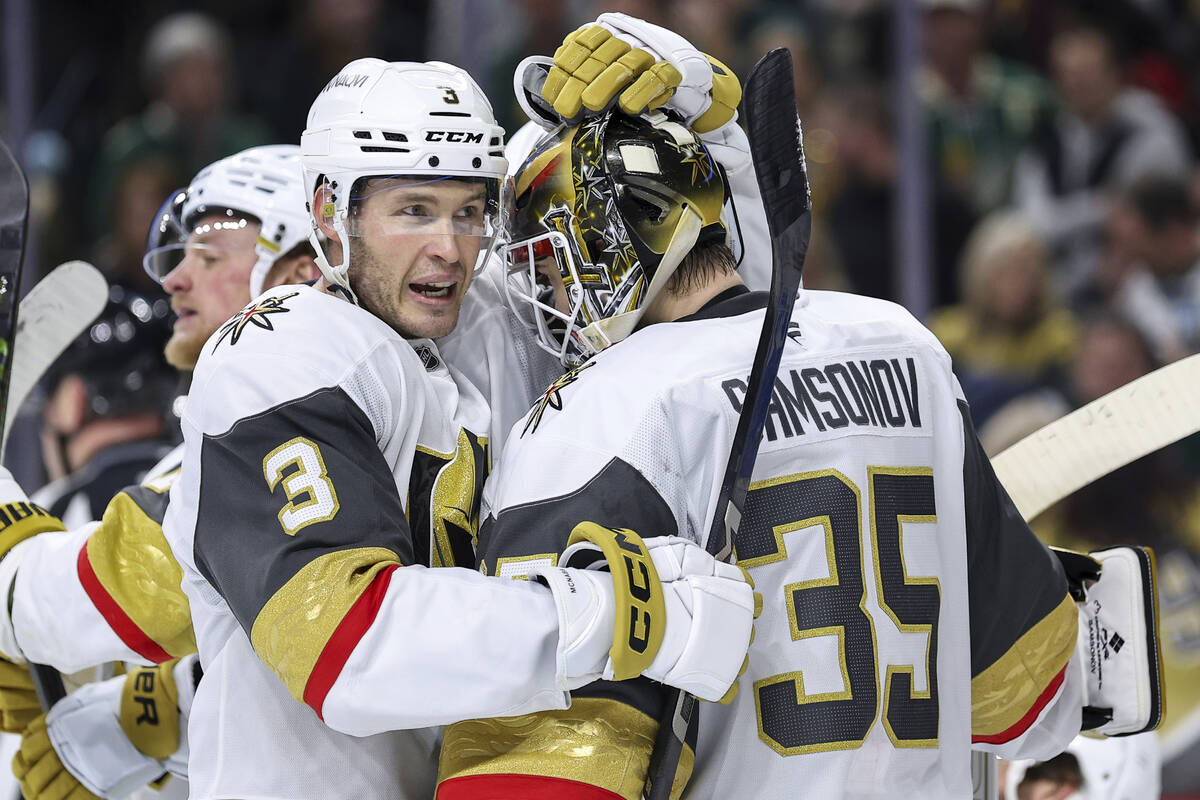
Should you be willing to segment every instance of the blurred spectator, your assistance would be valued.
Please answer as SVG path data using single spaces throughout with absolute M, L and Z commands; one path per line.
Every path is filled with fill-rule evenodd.
M 1200 733 L 1193 722 L 1200 713 L 1200 538 L 1200 485 L 1187 459 L 1186 446 L 1174 445 L 1156 452 L 1103 477 L 1080 490 L 1034 520 L 1034 529 L 1045 542 L 1084 551 L 1118 543 L 1135 543 L 1154 547 L 1158 564 L 1163 666 L 1167 695 L 1161 729 L 1164 793 L 1192 793 L 1200 783 Z M 1110 313 L 1090 320 L 1082 329 L 1077 357 L 1068 372 L 1068 381 L 1059 398 L 1043 393 L 1044 402 L 1058 405 L 1064 412 L 1096 399 L 1152 370 L 1156 364 L 1148 342 L 1133 324 Z
M 963 304 L 938 311 L 930 324 L 957 363 L 956 367 L 980 373 L 993 373 L 1033 379 L 1068 365 L 1076 343 L 1076 326 L 1071 314 L 1053 303 L 1042 239 L 1028 221 L 1013 212 L 997 212 L 979 224 L 967 242 L 961 263 Z
M 228 107 L 232 55 L 226 32 L 212 19 L 195 11 L 166 16 L 149 31 L 143 51 L 143 79 L 152 102 L 140 114 L 120 121 L 105 136 L 92 185 L 91 220 L 94 236 L 105 236 L 115 228 L 140 222 L 145 227 L 166 194 L 153 182 L 130 178 L 161 167 L 145 167 L 144 162 L 170 165 L 165 169 L 178 186 L 202 167 L 223 156 L 266 141 L 267 132 L 256 120 L 233 113 Z M 134 208 L 152 207 L 149 217 L 124 219 L 136 212 Z M 155 195 L 130 199 L 129 193 L 152 190 Z M 135 274 L 109 276 L 115 280 L 137 281 Z M 128 263 L 121 261 L 110 266 L 124 269 Z
M 1005 777 L 1010 784 L 1004 791 L 1003 797 L 1007 800 L 1067 800 L 1078 792 L 1085 784 L 1078 759 L 1071 753 L 1065 752 L 1044 762 L 1019 763 L 1007 771 Z
M 1040 118 L 1050 113 L 1052 97 L 1049 85 L 1031 69 L 990 55 L 982 49 L 983 31 L 982 0 L 920 0 L 924 10 L 924 33 L 925 65 L 919 87 L 927 112 L 929 141 L 936 178 L 963 197 L 981 215 L 1000 207 L 1009 200 L 1012 160 L 1030 142 Z
M 843 266 L 841 256 L 828 228 L 821 219 L 814 219 L 809 245 L 804 264 L 803 285 L 808 290 L 850 291 L 848 282 Z
M 752 0 L 667 0 L 666 25 L 693 43 L 696 47 L 735 69 L 742 51 L 744 37 L 740 36 L 745 16 L 757 3 Z M 751 63 L 758 58 L 751 52 Z M 746 73 L 741 74 L 744 81 Z
M 110 499 L 120 488 L 133 484 L 170 449 L 175 434 L 166 416 L 180 379 L 164 360 L 163 348 L 171 332 L 167 300 L 154 300 L 111 286 L 108 303 L 96 321 L 85 330 L 52 365 L 45 382 L 48 397 L 43 410 L 43 445 L 45 462 L 53 481 L 33 495 L 34 500 L 73 528 L 100 517 Z
M 553 56 L 566 34 L 578 27 L 569 13 L 568 4 L 554 0 L 515 0 L 513 9 L 521 18 L 517 37 L 493 59 L 486 83 L 486 92 L 493 105 L 498 121 L 510 136 L 528 121 L 516 101 L 513 88 L 514 72 L 521 60 L 532 55 Z M 611 9 L 596 3 L 597 8 L 578 24 L 591 23 L 601 13 Z M 658 22 L 653 13 L 649 16 L 634 15 L 653 22 Z
M 1136 736 L 1107 738 L 1092 738 L 1080 735 L 1071 742 L 1066 751 L 1044 762 L 1023 761 L 1011 762 L 1010 769 L 1000 768 L 1000 796 L 1006 800 L 1126 800 L 1156 800 L 1160 797 L 1162 764 L 1160 751 L 1154 733 Z
M 1069 364 L 1076 344 L 1077 329 L 1072 313 L 1054 304 L 1042 240 L 1033 227 L 1016 213 L 994 213 L 978 225 L 967 242 L 961 263 L 962 304 L 937 311 L 929 325 L 949 352 L 977 419 L 983 421 L 998 404 L 1049 380 Z
M 837 154 L 829 172 L 837 174 L 838 186 L 829 202 L 826 220 L 841 256 L 853 292 L 890 299 L 898 297 L 892 229 L 896 196 L 906 189 L 896 184 L 897 156 L 889 107 L 878 87 L 863 83 L 831 90 L 828 128 Z M 970 208 L 936 182 L 932 182 L 930 211 L 933 234 L 935 305 L 951 303 L 957 296 L 954 261 L 975 221 Z
M 1198 227 L 1200 214 L 1191 196 L 1188 184 L 1183 178 L 1153 176 L 1138 181 L 1113 208 L 1109 222 L 1110 248 L 1128 259 L 1129 267 L 1115 292 L 1114 303 L 1149 338 L 1159 360 L 1168 362 L 1200 350 L 1200 243 Z
M 427 59 L 428 3 L 420 0 L 386 4 L 380 0 L 305 0 L 283 6 L 292 13 L 282 23 L 278 20 L 241 54 L 243 70 L 256 77 L 245 86 L 254 111 L 270 123 L 273 141 L 298 143 L 312 101 L 330 79 L 347 63 L 361 57 L 377 57 L 386 60 L 422 61 Z
M 749 25 L 739 65 L 731 64 L 744 81 L 755 63 L 770 50 L 779 47 L 788 47 L 792 57 L 794 84 L 798 113 L 802 121 L 809 121 L 816 114 L 816 106 L 822 83 L 821 73 L 809 30 L 794 10 L 787 10 L 774 6 L 768 6 L 757 13 Z
M 1113 45 L 1105 33 L 1095 28 L 1078 28 L 1056 35 L 1051 47 L 1052 71 L 1063 108 L 1039 127 L 1034 144 L 1018 160 L 1015 177 L 1015 201 L 1053 245 L 1060 267 L 1058 286 L 1072 297 L 1096 274 L 1101 231 L 1110 196 L 1147 174 L 1185 175 L 1191 159 L 1184 131 L 1154 94 L 1126 86 Z
M 159 284 L 146 273 L 142 265 L 149 227 L 162 203 L 177 187 L 186 182 L 179 174 L 177 164 L 160 155 L 152 155 L 129 161 L 122 166 L 115 178 L 112 219 L 110 228 L 102 233 L 95 246 L 94 262 L 108 277 L 110 283 L 133 289 L 150 297 L 161 297 L 163 292 Z

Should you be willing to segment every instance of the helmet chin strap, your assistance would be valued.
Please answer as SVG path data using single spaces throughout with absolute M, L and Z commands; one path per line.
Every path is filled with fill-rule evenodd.
M 328 282 L 332 291 L 343 296 L 354 305 L 360 305 L 357 297 L 350 285 L 347 277 L 349 254 L 348 238 L 342 220 L 335 217 L 334 228 L 340 242 L 346 243 L 342 248 L 343 255 L 341 264 L 333 267 L 328 260 L 321 242 L 315 224 L 309 234 L 309 240 L 315 251 L 315 262 L 322 275 Z
M 588 345 L 598 352 L 613 344 L 626 338 L 633 332 L 645 311 L 652 303 L 686 256 L 696 244 L 702 227 L 702 217 L 690 208 L 685 208 L 673 233 L 669 244 L 646 290 L 644 298 L 637 308 L 590 324 L 578 332 Z

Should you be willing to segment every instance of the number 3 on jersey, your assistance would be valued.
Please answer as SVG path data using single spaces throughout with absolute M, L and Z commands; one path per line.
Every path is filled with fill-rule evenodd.
M 783 598 L 794 640 L 836 635 L 841 691 L 808 693 L 803 671 L 784 672 L 754 682 L 760 738 L 782 755 L 857 748 L 875 725 L 879 708 L 878 638 L 868 604 L 862 556 L 861 489 L 835 469 L 780 477 L 752 484 L 746 500 L 738 540 L 739 564 L 752 569 L 787 559 L 784 534 L 816 526 L 823 532 L 823 551 L 828 564 L 828 576 L 786 584 Z M 887 664 L 883 698 L 883 725 L 896 747 L 936 747 L 938 727 L 937 630 L 941 591 L 936 577 L 908 577 L 903 558 L 902 526 L 906 522 L 936 522 L 932 471 L 926 468 L 868 468 L 871 557 L 879 607 L 902 633 L 923 634 L 926 642 L 924 664 Z M 919 668 L 926 677 L 924 689 L 915 690 L 915 673 Z M 826 682 L 833 665 L 820 665 Z
M 277 515 L 284 532 L 292 536 L 308 525 L 333 519 L 340 507 L 336 491 L 327 474 L 325 464 L 316 443 L 304 437 L 296 437 L 275 448 L 263 460 L 263 475 L 272 493 L 281 482 L 288 501 Z M 285 474 L 291 466 L 296 469 Z

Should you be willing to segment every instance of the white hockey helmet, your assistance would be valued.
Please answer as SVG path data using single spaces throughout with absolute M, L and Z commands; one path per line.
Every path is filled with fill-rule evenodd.
M 313 208 L 313 244 L 317 245 L 315 220 L 320 216 L 328 220 L 346 245 L 348 236 L 366 235 L 355 224 L 356 209 L 367 178 L 477 179 L 487 186 L 487 207 L 479 230 L 455 230 L 456 235 L 480 235 L 480 254 L 474 267 L 477 272 L 503 242 L 511 193 L 503 150 L 503 129 L 495 122 L 492 107 L 481 89 L 465 71 L 443 62 L 388 62 L 370 57 L 349 62 L 324 88 L 311 106 L 301 145 L 305 184 L 310 202 L 321 183 L 331 188 L 332 199 L 321 208 Z M 348 280 L 349 248 L 343 245 L 341 264 L 330 265 L 319 246 L 317 262 L 326 279 L 355 299 Z
M 196 222 L 215 213 L 229 218 L 228 224 L 240 226 L 258 222 L 260 228 L 255 247 L 257 259 L 250 276 L 250 296 L 255 297 L 261 293 L 267 273 L 276 260 L 305 240 L 311 231 L 300 161 L 300 148 L 295 145 L 268 145 L 249 149 L 213 163 L 199 172 L 186 189 L 175 192 L 164 205 L 152 226 L 143 263 L 148 273 L 160 282 L 181 260 Z

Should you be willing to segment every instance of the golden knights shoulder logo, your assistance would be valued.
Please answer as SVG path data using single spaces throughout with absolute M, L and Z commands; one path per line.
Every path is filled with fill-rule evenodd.
M 251 323 L 257 327 L 270 331 L 275 330 L 269 315 L 289 312 L 291 310 L 283 306 L 284 301 L 296 296 L 300 293 L 293 292 L 285 295 L 269 297 L 253 303 L 237 313 L 219 329 L 219 335 L 213 347 L 213 352 L 228 337 L 231 345 L 236 345 L 247 325 Z
M 535 432 L 538 427 L 547 408 L 554 410 L 561 410 L 563 404 L 561 392 L 565 387 L 575 382 L 582 371 L 594 365 L 595 361 L 589 361 L 570 370 L 554 381 L 535 405 L 527 418 L 526 423 L 519 438 L 524 436 L 526 432 Z

